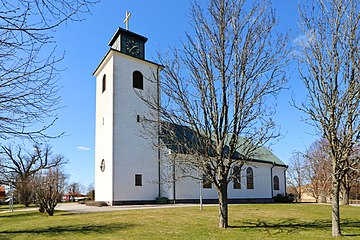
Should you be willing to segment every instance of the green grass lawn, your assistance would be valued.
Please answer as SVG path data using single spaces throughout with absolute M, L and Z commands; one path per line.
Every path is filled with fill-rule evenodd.
M 221 229 L 217 228 L 218 214 L 217 206 L 205 206 L 202 212 L 196 207 L 191 207 L 164 209 L 153 209 L 120 211 L 103 213 L 73 214 L 62 212 L 58 212 L 52 217 L 36 212 L 0 213 L 0 239 L 98 239 L 331 239 L 331 209 L 329 205 L 301 204 L 246 204 L 242 205 L 229 205 L 229 223 L 231 227 L 227 229 Z M 344 239 L 360 239 L 360 207 L 342 206 L 341 210 Z
M 14 204 L 13 207 L 15 210 L 20 209 L 24 209 L 26 208 L 25 205 L 21 204 Z M 9 205 L 0 205 L 0 212 L 4 211 L 8 211 L 9 209 Z M 29 208 L 30 207 L 36 207 L 36 205 L 34 204 L 30 204 Z

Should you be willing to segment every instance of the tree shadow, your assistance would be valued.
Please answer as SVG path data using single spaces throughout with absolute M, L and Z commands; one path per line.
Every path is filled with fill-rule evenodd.
M 255 221 L 240 221 L 240 225 L 230 226 L 230 228 L 249 229 L 260 229 L 268 232 L 268 234 L 293 233 L 297 231 L 304 230 L 331 230 L 331 221 L 325 220 L 318 220 L 310 222 L 301 222 L 297 219 L 287 219 L 282 221 L 276 222 L 272 222 L 258 219 Z M 341 223 L 342 230 L 346 232 L 346 228 L 360 228 L 360 221 L 348 219 L 343 219 Z M 343 234 L 343 236 L 360 236 L 360 233 L 354 234 L 350 234 L 346 233 L 348 234 Z
M 75 232 L 84 234 L 99 233 L 97 234 L 111 233 L 119 230 L 123 230 L 135 227 L 136 225 L 132 224 L 122 223 L 112 223 L 114 224 L 94 225 L 79 225 L 73 224 L 75 225 L 59 226 L 33 229 L 19 230 L 14 230 L 0 231 L 0 234 L 10 234 L 8 235 L 15 234 L 45 234 L 58 235 L 66 233 L 73 233 Z M 0 240 L 1 240 L 1 236 L 0 235 Z
M 341 220 L 342 234 L 342 236 L 349 237 L 353 237 L 360 236 L 360 233 L 356 233 L 356 234 L 351 233 L 351 229 L 349 229 L 347 228 L 360 229 L 360 220 L 354 221 L 353 219 L 349 219 L 345 218 Z
M 46 212 L 42 213 L 38 211 L 23 211 L 19 212 L 16 211 L 12 212 L 11 212 L 0 214 L 0 219 L 11 219 L 20 218 L 37 216 L 42 215 L 40 216 L 48 217 L 48 215 Z M 59 216 L 59 215 L 63 216 L 68 215 L 73 215 L 73 213 L 69 212 L 55 211 L 54 216 Z
M 43 213 L 31 211 L 28 212 L 26 211 L 22 212 L 17 212 L 5 213 L 0 215 L 0 219 L 11 219 L 18 218 L 29 217 L 41 214 L 45 214 L 47 213 Z

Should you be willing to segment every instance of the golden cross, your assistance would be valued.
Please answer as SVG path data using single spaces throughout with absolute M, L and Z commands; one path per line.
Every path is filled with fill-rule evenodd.
M 129 30 L 129 22 L 131 15 L 132 14 L 127 11 L 126 12 L 126 17 L 124 21 L 124 22 L 126 25 L 126 30 Z

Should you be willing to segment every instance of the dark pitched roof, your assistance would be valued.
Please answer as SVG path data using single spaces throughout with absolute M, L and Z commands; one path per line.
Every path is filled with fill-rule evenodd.
M 206 144 L 207 138 L 198 138 L 196 132 L 192 129 L 188 127 L 174 124 L 163 123 L 161 130 L 160 137 L 165 146 L 173 152 L 181 154 L 191 154 L 192 151 L 204 151 L 205 147 L 198 147 L 202 144 Z M 283 162 L 268 149 L 262 146 L 257 148 L 252 153 L 251 159 L 247 161 L 267 163 L 270 164 L 274 164 L 278 166 L 285 166 L 287 165 Z M 247 144 L 244 137 L 239 137 L 237 145 L 237 150 L 232 158 L 235 159 L 239 159 L 243 158 L 243 153 Z M 229 150 L 229 146 L 227 145 L 224 150 L 225 152 Z M 208 154 L 211 155 L 211 152 Z M 211 149 L 211 147 L 208 148 Z
M 130 36 L 140 39 L 145 43 L 148 39 L 145 37 L 130 31 L 119 27 L 109 42 L 109 46 L 112 46 L 113 44 L 116 40 L 120 34 L 124 34 Z

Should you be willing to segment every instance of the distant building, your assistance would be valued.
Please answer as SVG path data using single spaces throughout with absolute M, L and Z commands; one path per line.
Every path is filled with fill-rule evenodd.
M 83 194 L 77 193 L 72 194 L 68 193 L 67 193 L 63 195 L 62 200 L 62 201 L 67 202 L 76 202 L 84 200 L 86 200 L 90 197 L 88 196 Z
M 0 201 L 4 201 L 6 198 L 6 191 L 4 186 L 0 186 Z

